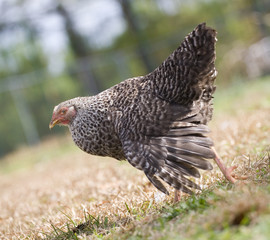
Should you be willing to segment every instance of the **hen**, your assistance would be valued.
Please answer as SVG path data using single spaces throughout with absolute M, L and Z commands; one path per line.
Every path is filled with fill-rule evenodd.
M 127 159 L 130 164 L 136 168 L 143 171 L 151 183 L 162 192 L 168 194 L 167 190 L 161 180 L 178 190 L 191 194 L 193 189 L 200 189 L 200 186 L 190 180 L 189 176 L 200 178 L 198 169 L 211 170 L 212 166 L 208 160 L 214 159 L 227 179 L 232 182 L 236 181 L 231 172 L 236 167 L 226 168 L 216 153 L 211 139 L 206 135 L 210 132 L 206 124 L 211 120 L 213 109 L 212 100 L 215 89 L 214 83 L 217 73 L 215 67 L 215 53 L 216 31 L 202 23 L 195 28 L 190 34 L 186 36 L 183 42 L 161 65 L 148 75 L 128 79 L 95 96 L 79 97 L 63 102 L 54 108 L 52 118 L 49 127 L 53 127 L 57 124 L 68 126 L 74 141 L 78 147 L 87 153 L 102 156 L 109 156 L 121 160 Z

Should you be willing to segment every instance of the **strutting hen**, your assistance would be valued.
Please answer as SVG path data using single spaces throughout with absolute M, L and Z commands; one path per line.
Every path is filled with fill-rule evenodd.
M 209 170 L 213 168 L 208 159 L 214 159 L 227 179 L 232 182 L 236 181 L 231 173 L 235 166 L 227 169 L 215 151 L 212 140 L 206 136 L 210 132 L 206 125 L 211 119 L 213 110 L 212 101 L 212 96 L 215 90 L 214 82 L 217 74 L 215 67 L 215 53 L 216 31 L 202 23 L 195 28 L 184 40 L 180 46 L 157 68 L 148 75 L 128 79 L 95 96 L 79 97 L 63 102 L 54 108 L 50 128 L 58 124 L 67 125 L 77 146 L 84 151 L 93 155 L 108 156 L 121 160 L 127 159 L 130 164 L 136 168 L 143 171 L 151 183 L 162 192 L 168 194 L 167 190 L 163 184 L 161 179 L 176 189 L 186 193 L 192 193 L 191 189 L 200 189 L 200 187 L 186 177 L 201 177 L 198 169 Z

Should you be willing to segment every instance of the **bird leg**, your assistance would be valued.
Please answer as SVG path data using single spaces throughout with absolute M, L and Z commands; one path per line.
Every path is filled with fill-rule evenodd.
M 180 201 L 181 199 L 181 191 L 175 189 L 174 196 L 174 203 L 176 203 Z
M 229 182 L 234 183 L 238 180 L 245 180 L 249 177 L 245 176 L 238 176 L 233 173 L 232 172 L 237 168 L 236 164 L 235 166 L 227 167 L 226 166 L 222 160 L 217 153 L 214 147 L 212 147 L 212 149 L 215 155 L 215 157 L 214 159 L 221 171 L 225 177 Z M 174 198 L 174 203 L 176 203 L 180 201 L 181 197 L 181 191 L 175 189 Z
M 247 179 L 247 176 L 237 176 L 233 173 L 232 172 L 238 167 L 236 166 L 232 166 L 228 168 L 227 168 L 222 160 L 217 153 L 214 147 L 212 147 L 212 149 L 215 154 L 215 159 L 214 159 L 221 171 L 227 180 L 231 182 L 231 183 L 235 183 L 239 178 L 239 180 L 243 180 Z

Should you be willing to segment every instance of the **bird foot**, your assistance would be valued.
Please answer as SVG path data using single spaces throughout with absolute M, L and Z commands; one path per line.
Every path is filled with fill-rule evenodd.
M 223 173 L 226 179 L 232 183 L 234 183 L 238 180 L 245 180 L 249 177 L 247 176 L 239 176 L 234 173 L 231 173 L 238 167 L 235 165 L 228 168 L 225 168 L 225 173 Z
M 231 167 L 227 168 L 221 159 L 218 155 L 215 149 L 213 147 L 212 149 L 216 155 L 215 159 L 214 159 L 221 171 L 224 175 L 226 179 L 232 183 L 234 183 L 238 180 L 245 180 L 249 177 L 245 176 L 237 176 L 236 174 L 232 173 L 237 167 L 236 165 Z

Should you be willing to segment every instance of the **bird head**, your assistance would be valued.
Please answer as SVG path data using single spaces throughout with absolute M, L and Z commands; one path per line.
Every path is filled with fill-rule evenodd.
M 50 129 L 54 127 L 56 125 L 69 125 L 76 115 L 77 112 L 75 107 L 73 106 L 75 105 L 65 104 L 60 104 L 54 108 L 52 118 L 50 122 L 49 127 Z

